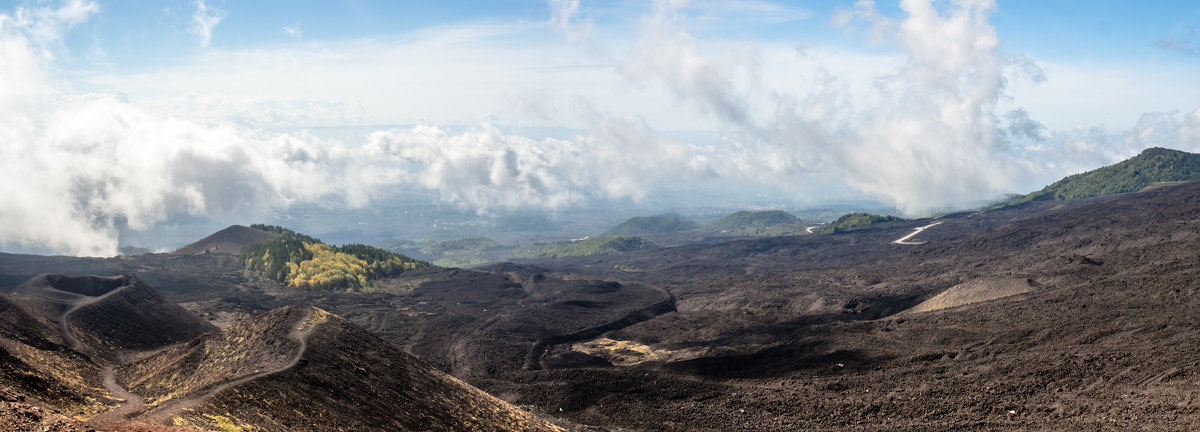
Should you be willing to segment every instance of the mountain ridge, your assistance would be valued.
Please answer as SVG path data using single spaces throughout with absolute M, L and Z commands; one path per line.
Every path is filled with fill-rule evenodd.
M 1068 176 L 1053 183 L 1042 189 L 1008 202 L 1007 205 L 1016 205 L 1028 202 L 1050 200 L 1061 201 L 1139 191 L 1157 183 L 1170 182 L 1191 181 L 1200 179 L 1200 154 L 1191 153 L 1158 147 L 1153 147 L 1144 150 L 1136 156 L 1107 166 Z

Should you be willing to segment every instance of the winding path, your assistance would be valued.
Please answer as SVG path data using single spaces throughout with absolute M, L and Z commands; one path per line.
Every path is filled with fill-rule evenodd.
M 132 393 L 117 383 L 116 380 L 113 366 L 104 366 L 101 371 L 101 376 L 103 387 L 115 396 L 125 400 L 122 404 L 103 414 L 93 417 L 92 421 L 99 423 L 114 423 L 126 420 L 128 416 L 140 410 L 144 407 L 144 399 L 140 396 Z
M 52 288 L 47 288 L 56 291 L 72 295 L 76 299 L 67 301 L 67 304 L 72 306 L 60 316 L 60 327 L 63 334 L 64 338 L 72 350 L 79 352 L 85 347 L 82 341 L 71 331 L 69 323 L 69 316 L 80 308 L 97 302 L 126 289 L 130 285 L 123 285 L 99 296 L 91 296 L 59 290 Z
M 66 291 L 51 287 L 45 287 L 46 292 L 40 293 L 45 297 L 61 301 L 65 304 L 70 306 L 59 318 L 60 330 L 65 341 L 73 351 L 83 354 L 85 346 L 81 339 L 71 330 L 70 317 L 73 313 L 85 306 L 91 305 L 127 289 L 131 285 L 123 285 L 98 296 L 90 296 L 83 294 Z M 124 400 L 121 404 L 109 411 L 94 417 L 92 420 L 101 423 L 109 423 L 123 421 L 128 415 L 145 407 L 143 398 L 128 391 L 116 381 L 114 365 L 98 360 L 97 361 L 101 366 L 100 377 L 103 388 L 111 393 L 115 397 Z M 68 300 L 57 294 L 66 294 Z
M 248 375 L 213 386 L 209 390 L 202 389 L 194 394 L 171 400 L 147 412 L 144 417 L 147 422 L 165 422 L 186 409 L 195 409 L 211 396 L 233 387 L 270 375 L 288 370 L 296 366 L 306 352 L 308 340 L 317 325 L 304 326 L 314 316 L 314 308 L 308 307 L 305 313 L 293 326 L 288 336 L 299 343 L 299 347 L 290 361 L 281 367 L 271 370 Z
M 913 237 L 919 234 L 925 230 L 931 227 L 941 224 L 940 221 L 921 227 L 914 228 L 913 232 L 894 241 L 892 243 L 898 244 L 909 245 L 917 245 L 924 244 L 927 242 L 914 242 L 908 241 Z

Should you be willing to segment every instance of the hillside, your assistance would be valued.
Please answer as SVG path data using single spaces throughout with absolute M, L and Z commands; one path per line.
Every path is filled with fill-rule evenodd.
M 699 225 L 678 215 L 665 214 L 656 216 L 634 217 L 629 219 L 603 233 L 602 236 L 633 236 L 658 233 L 693 230 L 699 228 Z
M 209 428 L 279 431 L 300 429 L 343 430 L 418 430 L 543 431 L 562 430 L 549 423 L 447 375 L 414 358 L 342 318 L 316 308 L 295 306 L 275 310 L 223 330 L 211 332 L 185 345 L 179 345 L 119 370 L 130 383 L 130 390 L 144 397 L 148 408 L 137 417 L 150 422 Z
M 1156 183 L 1188 181 L 1200 179 L 1200 154 L 1189 153 L 1180 151 L 1155 147 L 1147 149 L 1135 157 L 1104 167 L 1064 178 L 1040 190 L 1009 202 L 1010 206 L 1032 201 L 1049 200 L 1067 200 L 1139 191 Z
M 35 398 L 46 408 L 71 416 L 88 416 L 101 412 L 118 403 L 100 388 L 99 372 L 100 366 L 87 357 L 69 348 L 70 343 L 63 335 L 58 324 L 48 319 L 57 311 L 46 311 L 42 304 L 20 295 L 0 294 L 0 348 L 0 386 L 7 388 L 10 392 Z
M 59 326 L 69 348 L 98 358 L 115 361 L 128 353 L 154 349 L 190 339 L 212 328 L 207 322 L 163 298 L 144 282 L 132 275 L 119 275 L 110 277 L 88 276 L 74 277 L 59 275 L 43 275 L 18 287 L 13 293 L 26 297 L 31 304 Z
M 170 344 L 184 341 L 212 328 L 189 312 L 165 300 L 141 280 L 127 274 L 110 277 L 43 275 L 19 286 L 13 293 L 0 296 L 0 387 L 19 396 L 3 396 L 11 409 L 32 411 L 49 410 L 69 417 L 86 418 L 107 412 L 122 403 L 122 398 L 112 391 L 105 376 L 114 364 L 141 351 L 158 349 Z M 79 424 L 54 420 L 47 430 L 74 430 Z M 56 415 L 46 411 L 46 416 L 25 417 L 36 422 L 46 423 Z M 11 419 L 0 415 L 0 425 L 9 424 Z
M 715 221 L 704 227 L 704 231 L 739 236 L 773 236 L 802 234 L 806 232 L 802 221 L 789 213 L 779 210 L 766 210 L 764 211 L 739 211 Z
M 185 246 L 173 252 L 175 254 L 197 254 L 204 253 L 239 254 L 244 247 L 269 241 L 279 237 L 281 233 L 274 232 L 238 225 L 232 225 L 198 241 Z

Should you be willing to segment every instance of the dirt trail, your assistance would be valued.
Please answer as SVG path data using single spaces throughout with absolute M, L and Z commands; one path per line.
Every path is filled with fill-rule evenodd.
M 299 343 L 299 347 L 291 360 L 280 368 L 248 375 L 216 385 L 207 390 L 202 389 L 194 394 L 171 400 L 147 412 L 144 416 L 145 421 L 152 423 L 165 423 L 185 409 L 195 409 L 211 396 L 233 387 L 270 375 L 288 370 L 296 366 L 307 351 L 307 342 L 316 325 L 304 326 L 314 316 L 314 309 L 310 307 L 306 312 L 293 326 L 288 336 Z
M 144 405 L 144 400 L 139 396 L 128 391 L 116 381 L 113 365 L 101 363 L 102 368 L 100 374 L 102 386 L 114 396 L 125 401 L 121 405 L 92 419 L 100 423 L 109 423 L 123 421 L 128 415 L 141 409 Z M 65 340 L 71 349 L 77 352 L 81 352 L 85 347 L 82 341 L 71 331 L 70 320 L 71 314 L 84 307 L 98 302 L 127 289 L 130 285 L 124 285 L 97 296 L 89 296 L 47 287 L 47 291 L 53 290 L 55 294 L 64 294 L 74 299 L 64 302 L 71 306 L 59 318 L 61 332 Z M 62 298 L 47 296 L 49 298 Z
M 64 338 L 72 350 L 81 351 L 84 347 L 82 341 L 70 331 L 69 319 L 70 315 L 79 309 L 83 307 L 97 302 L 126 289 L 129 285 L 125 285 L 112 290 L 102 295 L 94 297 L 48 288 L 52 290 L 72 295 L 77 298 L 67 303 L 72 306 L 60 316 L 60 329 L 63 334 Z
M 129 415 L 140 410 L 144 407 L 144 401 L 142 397 L 130 392 L 116 382 L 116 379 L 113 366 L 105 366 L 101 372 L 101 376 L 103 387 L 115 396 L 125 400 L 122 404 L 111 410 L 95 417 L 91 421 L 98 423 L 113 423 L 125 421 Z
M 921 227 L 914 228 L 914 232 L 911 233 L 892 242 L 896 244 L 913 245 L 918 245 L 926 243 L 924 242 L 911 242 L 908 240 L 926 230 L 925 229 L 941 224 L 940 221 Z

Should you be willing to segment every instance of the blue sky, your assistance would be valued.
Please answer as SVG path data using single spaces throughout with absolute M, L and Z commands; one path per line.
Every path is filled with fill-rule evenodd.
M 976 205 L 1008 192 L 1026 193 L 1062 176 L 1118 161 L 1153 145 L 1200 151 L 1199 2 L 1176 2 L 804 1 L 735 0 L 426 2 L 422 1 L 267 2 L 197 0 L 156 3 L 92 0 L 0 1 L 0 148 L 0 169 L 32 185 L 0 193 L 0 244 L 37 244 L 74 254 L 104 254 L 114 251 L 118 229 L 151 230 L 178 216 L 239 220 L 303 204 L 366 207 L 396 190 L 420 190 L 449 205 L 484 215 L 517 210 L 552 211 L 618 202 L 669 207 L 663 191 L 691 190 L 728 206 L 765 193 L 800 206 L 845 197 L 876 199 L 912 216 Z M 132 165 L 140 169 L 116 172 L 105 167 Z M 60 216 L 52 223 L 45 221 L 46 208 Z
M 233 48 L 288 43 L 298 39 L 281 29 L 299 24 L 303 39 L 320 41 L 397 36 L 432 26 L 479 23 L 536 23 L 549 19 L 549 7 L 543 1 L 442 2 L 408 1 L 211 1 L 207 4 L 226 13 L 214 34 L 212 48 Z M 1200 3 L 1185 1 L 1131 2 L 1116 1 L 1079 2 L 1058 0 L 1031 2 L 1000 2 L 992 20 L 1007 46 L 1050 58 L 1091 59 L 1164 57 L 1154 44 L 1163 37 L 1181 36 L 1200 19 Z M 67 37 L 72 52 L 85 53 L 98 45 L 106 51 L 105 59 L 127 67 L 145 66 L 186 57 L 201 49 L 187 30 L 196 7 L 195 1 L 171 1 L 151 5 L 140 2 L 101 2 L 99 14 Z M 779 2 L 784 6 L 810 12 L 809 18 L 793 22 L 768 24 L 754 23 L 742 28 L 727 29 L 730 37 L 775 40 L 804 40 L 833 43 L 851 43 L 853 38 L 829 25 L 829 18 L 836 9 L 852 7 L 852 2 L 844 1 Z M 583 7 L 597 14 L 597 20 L 607 25 L 621 25 L 637 17 L 643 2 L 627 1 L 585 2 Z M 879 1 L 879 12 L 890 15 L 901 14 L 897 4 Z M 31 2 L 0 1 L 5 11 Z
M 180 71 L 216 53 L 284 51 L 290 49 L 331 49 L 411 42 L 443 30 L 487 29 L 495 33 L 473 42 L 499 50 L 540 45 L 550 51 L 563 49 L 575 57 L 556 65 L 549 56 L 532 64 L 510 66 L 534 69 L 595 63 L 582 58 L 589 54 L 546 23 L 552 16 L 552 6 L 540 1 L 461 2 L 357 1 L 335 2 L 265 2 L 209 1 L 204 5 L 221 18 L 211 31 L 211 40 L 204 46 L 192 30 L 198 2 L 176 1 L 151 6 L 135 2 L 99 2 L 97 11 L 87 21 L 67 31 L 55 65 L 67 71 L 110 79 L 167 70 Z M 1048 74 L 1049 81 L 1031 94 L 1046 93 L 1062 99 L 1054 82 L 1077 82 L 1076 69 L 1122 70 L 1122 76 L 1110 76 L 1097 87 L 1162 72 L 1161 68 L 1187 69 L 1198 63 L 1196 26 L 1200 19 L 1200 4 L 1193 2 L 1091 2 L 1084 6 L 1068 1 L 1001 2 L 988 16 L 1000 39 L 999 53 L 1025 55 L 1042 65 L 1069 68 L 1069 72 Z M 896 45 L 874 41 L 863 23 L 841 28 L 830 21 L 839 10 L 853 10 L 852 1 L 789 2 L 707 2 L 693 2 L 680 10 L 694 18 L 687 30 L 702 42 L 760 45 L 800 45 L 836 49 L 848 53 L 895 55 Z M 1040 117 L 1060 127 L 1086 127 L 1090 123 L 1124 128 L 1136 123 L 1138 110 L 1187 110 L 1197 91 L 1193 88 L 1178 95 L 1159 94 L 1154 97 L 1161 106 L 1112 106 L 1098 110 L 1090 100 L 1082 104 L 1090 114 L 1070 115 L 1071 105 L 1049 103 Z M 584 2 L 578 14 L 592 26 L 596 43 L 621 48 L 637 30 L 638 22 L 654 7 L 648 2 L 626 1 Z M 457 123 L 476 121 L 492 112 L 464 112 L 460 117 L 422 117 L 413 115 L 375 116 L 370 122 L 405 124 L 426 120 Z M 905 14 L 896 2 L 879 2 L 875 6 L 879 13 L 899 20 Z M 86 85 L 77 85 L 83 91 L 124 92 L 141 98 L 136 89 Z M 664 120 L 664 129 L 695 129 L 701 121 Z M 151 98 L 166 96 L 161 92 L 206 92 L 201 88 L 158 88 Z M 562 121 L 552 125 L 579 126 L 576 122 Z M 1173 75 L 1153 78 L 1157 81 L 1177 78 Z M 8 9 L 27 3 L 9 2 Z M 934 2 L 946 9 L 950 2 Z M 1172 50 L 1165 41 L 1177 42 Z M 1025 109 L 1038 112 L 1037 105 Z

